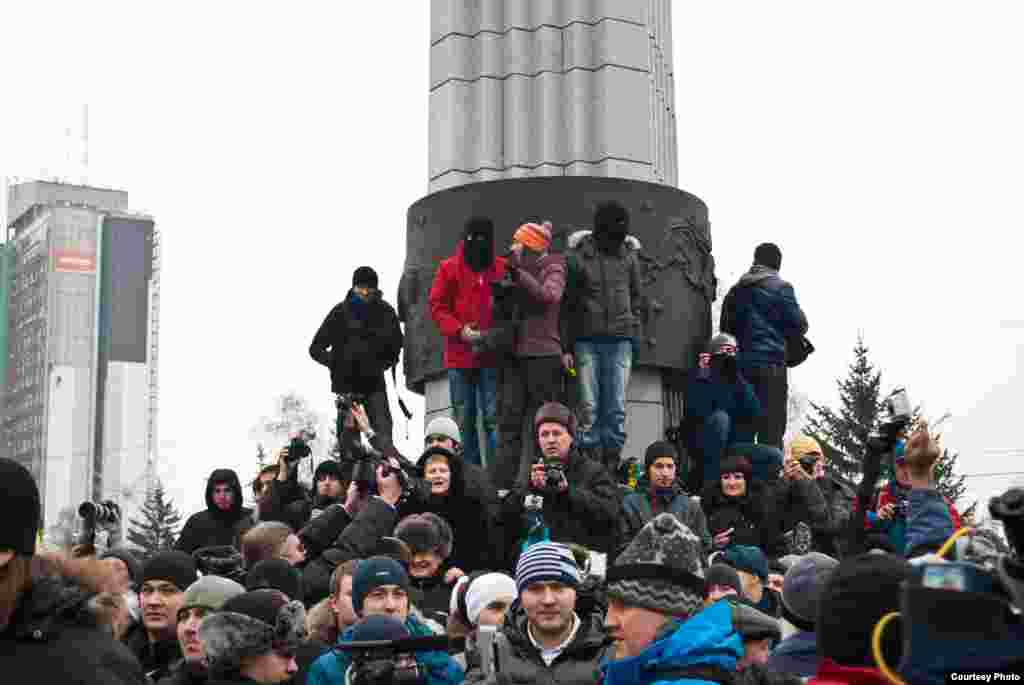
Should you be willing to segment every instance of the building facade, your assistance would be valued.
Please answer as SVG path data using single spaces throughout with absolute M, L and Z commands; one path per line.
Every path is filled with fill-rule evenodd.
M 5 323 L 7 349 L 0 443 L 35 475 L 44 498 L 44 523 L 47 529 L 73 522 L 78 505 L 87 500 L 119 502 L 127 519 L 137 515 L 155 468 L 158 411 L 159 235 L 151 217 L 129 213 L 126 192 L 48 182 L 31 182 L 10 187 L 6 250 L 9 257 Z

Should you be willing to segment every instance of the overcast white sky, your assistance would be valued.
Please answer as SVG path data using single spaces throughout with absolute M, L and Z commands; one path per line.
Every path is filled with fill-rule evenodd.
M 307 356 L 307 345 L 323 316 L 346 292 L 354 267 L 373 264 L 391 301 L 402 269 L 406 208 L 427 192 L 428 1 L 404 0 L 399 3 L 217 3 L 25 2 L 5 7 L 0 50 L 0 175 L 34 177 L 42 171 L 70 175 L 64 129 L 76 126 L 81 102 L 90 105 L 90 181 L 128 190 L 135 206 L 156 216 L 164 247 L 161 326 L 161 471 L 187 514 L 202 506 L 202 483 L 213 466 L 231 466 L 252 477 L 255 447 L 248 431 L 277 395 L 293 388 L 327 413 L 332 410 L 327 373 Z M 672 4 L 681 186 L 708 202 L 720 278 L 746 269 L 755 243 L 771 239 L 784 249 L 783 275 L 794 283 L 818 351 L 794 373 L 794 383 L 818 402 L 835 403 L 835 378 L 845 372 L 858 331 L 863 332 L 887 387 L 902 385 L 934 415 L 953 412 L 946 443 L 961 451 L 961 468 L 970 473 L 1024 471 L 1024 443 L 1014 422 L 1024 387 L 1024 314 L 1018 282 L 1024 122 L 1022 8 L 1018 2 L 676 2 Z M 409 442 L 404 442 L 404 420 L 395 420 L 399 446 L 411 453 L 422 434 L 422 402 L 416 398 Z M 971 478 L 972 496 L 988 498 L 1017 477 Z

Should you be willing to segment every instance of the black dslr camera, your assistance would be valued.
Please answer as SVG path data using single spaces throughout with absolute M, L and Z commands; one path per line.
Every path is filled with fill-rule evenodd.
M 992 518 L 1002 522 L 1013 552 L 984 559 L 979 563 L 965 560 L 952 562 L 928 562 L 916 565 L 910 580 L 905 584 L 901 605 L 903 646 L 900 672 L 911 682 L 940 682 L 952 672 L 991 672 L 995 670 L 1011 673 L 1024 666 L 1024 652 L 1021 648 L 1024 632 L 1021 611 L 1024 606 L 1024 489 L 1016 488 L 990 500 L 989 509 Z
M 109 500 L 102 503 L 97 503 L 90 501 L 83 502 L 78 509 L 78 515 L 83 519 L 91 526 L 99 525 L 112 524 L 120 520 L 121 511 L 119 505 Z
M 316 439 L 316 435 L 315 431 L 305 429 L 300 431 L 292 437 L 288 447 L 288 454 L 285 461 L 290 465 L 294 464 L 311 455 L 311 450 L 308 442 Z
M 565 479 L 564 469 L 562 463 L 552 463 L 550 462 L 545 464 L 545 490 L 556 491 Z
M 343 393 L 337 395 L 335 401 L 336 408 L 339 416 L 339 421 L 343 420 L 345 414 L 351 411 L 354 404 L 366 405 L 367 399 L 365 396 L 355 393 Z M 340 433 L 340 425 L 339 427 L 339 435 Z
M 334 646 L 334 650 L 349 652 L 352 658 L 353 685 L 390 685 L 394 684 L 421 685 L 427 682 L 427 672 L 415 659 L 415 653 L 425 651 L 437 651 L 448 652 L 451 646 L 456 648 L 465 643 L 463 639 L 450 641 L 445 635 L 433 637 L 414 637 L 395 640 L 366 641 L 358 642 L 341 642 Z

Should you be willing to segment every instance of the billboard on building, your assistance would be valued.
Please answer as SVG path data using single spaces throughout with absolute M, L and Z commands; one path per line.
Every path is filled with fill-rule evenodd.
M 148 347 L 148 323 L 149 297 L 152 274 L 154 224 L 152 220 L 135 218 L 106 217 L 103 226 L 103 308 L 104 334 L 107 338 L 109 361 L 146 363 Z

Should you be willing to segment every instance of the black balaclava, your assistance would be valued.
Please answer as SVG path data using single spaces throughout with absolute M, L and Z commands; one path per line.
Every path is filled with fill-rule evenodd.
M 481 217 L 473 217 L 466 222 L 464 236 L 464 259 L 471 270 L 477 273 L 483 272 L 494 263 L 494 230 L 493 223 L 490 219 Z
M 602 251 L 609 252 L 618 250 L 629 231 L 629 215 L 626 209 L 616 201 L 609 201 L 598 206 L 594 215 L 594 236 L 598 246 Z

